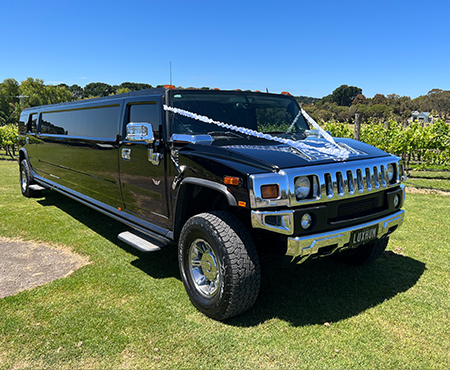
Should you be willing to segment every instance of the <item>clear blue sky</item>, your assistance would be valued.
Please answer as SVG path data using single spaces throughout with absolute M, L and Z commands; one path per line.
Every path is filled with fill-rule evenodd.
M 113 85 L 128 81 L 148 83 L 154 85 L 170 83 L 169 63 L 172 63 L 173 84 L 185 87 L 215 87 L 223 89 L 246 89 L 276 92 L 288 91 L 295 95 L 323 97 L 342 84 L 358 86 L 368 98 L 377 93 L 407 95 L 413 98 L 425 94 L 433 88 L 450 89 L 450 0 L 429 1 L 405 0 L 376 1 L 298 0 L 265 1 L 239 0 L 165 0 L 91 1 L 0 0 L 0 80 L 11 78 L 21 81 L 29 77 L 43 79 L 46 84 L 66 83 L 83 86 L 92 82 L 103 82 Z

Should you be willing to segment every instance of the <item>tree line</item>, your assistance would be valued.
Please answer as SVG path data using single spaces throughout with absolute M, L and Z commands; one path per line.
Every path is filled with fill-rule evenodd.
M 299 103 L 303 103 L 303 107 L 317 122 L 327 122 L 331 121 L 353 123 L 358 114 L 365 123 L 376 122 L 386 122 L 390 119 L 405 123 L 410 119 L 413 111 L 429 112 L 437 118 L 445 120 L 450 118 L 450 91 L 439 89 L 433 89 L 426 94 L 413 99 L 408 96 L 376 94 L 373 98 L 368 98 L 362 93 L 362 89 L 358 87 L 345 85 L 341 85 L 330 94 L 313 103 L 307 103 L 298 98 Z
M 427 155 L 433 151 L 433 162 L 448 162 L 448 151 L 432 146 L 437 143 L 435 133 L 428 135 L 428 131 L 420 131 L 415 127 L 413 131 L 408 121 L 413 110 L 431 112 L 436 118 L 440 119 L 440 132 L 444 137 L 443 141 L 448 139 L 448 130 L 443 130 L 446 120 L 450 118 L 450 90 L 432 89 L 427 94 L 414 99 L 407 96 L 377 94 L 372 98 L 368 98 L 363 95 L 361 88 L 353 86 L 341 85 L 330 94 L 321 98 L 315 98 L 303 96 L 295 98 L 302 106 L 315 120 L 323 125 L 337 136 L 353 137 L 384 148 L 383 140 L 395 131 L 395 137 L 405 143 L 411 138 L 410 132 L 414 132 L 414 138 L 420 137 L 427 142 Z M 45 85 L 44 80 L 28 78 L 20 83 L 14 79 L 10 78 L 0 83 L 0 144 L 13 158 L 17 125 L 22 108 L 112 95 L 145 89 L 163 87 L 142 83 L 125 82 L 120 85 L 110 85 L 100 82 L 87 84 L 84 88 L 78 85 L 69 86 L 65 84 L 53 85 Z M 418 149 L 420 144 L 401 149 L 402 155 L 410 155 L 412 149 Z M 354 123 L 358 130 L 357 135 L 345 124 Z M 360 138 L 359 127 L 362 123 L 371 123 L 375 125 L 363 125 Z M 385 149 L 393 153 L 399 152 L 393 146 Z M 380 138 L 381 142 L 374 141 L 377 134 Z M 401 131 L 398 125 L 404 127 L 406 131 Z M 379 123 L 383 126 L 385 131 L 378 127 Z M 200 89 L 210 89 L 208 86 Z
M 125 82 L 120 85 L 111 85 L 99 82 L 87 84 L 84 88 L 75 84 L 69 87 L 67 84 L 51 85 L 45 85 L 43 80 L 39 79 L 28 78 L 20 83 L 13 78 L 9 78 L 0 83 L 0 127 L 9 123 L 17 123 L 23 108 L 71 101 L 83 99 L 113 95 L 127 92 L 153 88 L 151 84 L 141 83 Z
M 355 117 L 358 113 L 365 122 L 378 122 L 392 119 L 405 123 L 411 116 L 413 110 L 430 112 L 437 117 L 445 120 L 450 117 L 450 90 L 432 89 L 427 94 L 414 99 L 407 96 L 377 94 L 372 98 L 367 98 L 360 87 L 345 85 L 341 85 L 330 94 L 321 98 L 302 96 L 296 98 L 306 111 L 318 122 L 325 122 L 332 121 L 353 123 Z M 83 87 L 76 84 L 70 86 L 66 84 L 52 85 L 45 85 L 43 80 L 30 77 L 20 83 L 13 78 L 5 79 L 0 85 L 0 125 L 17 122 L 21 111 L 25 107 L 29 107 L 118 94 L 133 91 L 162 87 L 162 85 L 153 86 L 146 83 L 125 82 L 119 85 L 111 85 L 100 82 L 90 83 Z M 210 89 L 208 86 L 200 89 Z

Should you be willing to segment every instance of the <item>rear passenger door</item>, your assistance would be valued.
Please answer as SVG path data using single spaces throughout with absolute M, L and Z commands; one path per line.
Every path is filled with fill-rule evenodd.
M 142 98 L 144 97 L 126 99 L 123 121 L 122 138 L 123 138 L 119 156 L 120 179 L 125 211 L 133 215 L 150 221 L 156 226 L 155 231 L 163 232 L 161 228 L 169 228 L 169 214 L 166 199 L 165 161 L 161 139 L 163 133 L 162 116 L 162 105 L 160 96 Z M 150 123 L 154 136 L 154 144 L 149 144 L 144 141 L 132 141 L 127 139 L 126 127 L 128 123 Z

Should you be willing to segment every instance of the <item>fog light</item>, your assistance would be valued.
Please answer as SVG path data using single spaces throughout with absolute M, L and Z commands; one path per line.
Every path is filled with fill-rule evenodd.
M 397 208 L 399 205 L 400 201 L 400 197 L 397 193 L 397 195 L 395 195 L 394 200 L 394 208 Z
M 306 230 L 310 227 L 312 223 L 312 219 L 310 215 L 307 213 L 303 215 L 301 219 L 301 224 L 302 228 Z

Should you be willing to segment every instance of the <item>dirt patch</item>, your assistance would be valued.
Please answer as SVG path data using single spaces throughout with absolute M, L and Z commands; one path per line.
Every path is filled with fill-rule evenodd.
M 18 239 L 11 239 L 0 237 L 0 298 L 13 295 L 20 291 L 30 289 L 67 276 L 79 268 L 89 263 L 87 259 L 73 253 L 66 248 L 49 246 L 49 245 L 32 242 L 25 242 Z
M 443 191 L 436 189 L 420 188 L 414 187 L 411 185 L 407 185 L 406 187 L 406 191 L 407 193 L 416 194 L 436 194 L 446 196 L 450 196 L 450 192 Z

